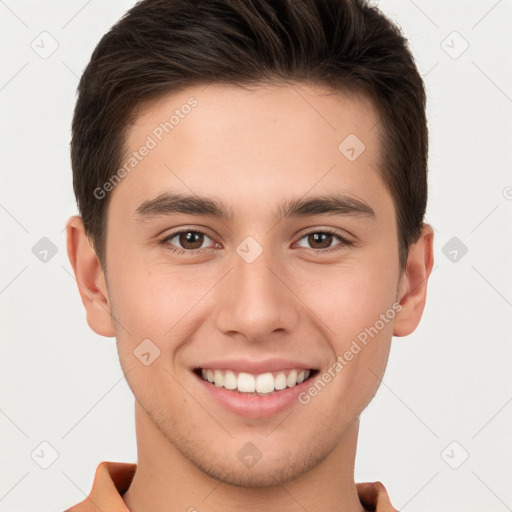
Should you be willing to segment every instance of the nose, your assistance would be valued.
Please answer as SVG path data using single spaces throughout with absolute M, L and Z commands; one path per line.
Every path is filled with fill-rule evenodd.
M 245 337 L 252 342 L 262 341 L 275 333 L 291 332 L 296 326 L 300 318 L 300 303 L 287 280 L 286 272 L 283 265 L 270 249 L 266 249 L 251 263 L 235 252 L 233 256 L 233 267 L 221 284 L 221 289 L 217 290 L 216 326 L 222 333 L 233 335 L 237 333 Z

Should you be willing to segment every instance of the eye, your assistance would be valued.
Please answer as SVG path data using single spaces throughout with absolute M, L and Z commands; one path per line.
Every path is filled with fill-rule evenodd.
M 214 241 L 204 232 L 196 230 L 183 230 L 171 234 L 160 240 L 160 244 L 165 246 L 172 251 L 183 253 L 187 252 L 194 253 L 201 249 L 205 249 L 204 244 L 206 239 L 212 242 Z
M 305 234 L 298 242 L 301 247 L 305 247 L 306 246 L 300 244 L 300 240 L 306 240 L 306 243 L 311 245 L 310 247 L 306 247 L 321 252 L 330 252 L 340 250 L 344 246 L 348 246 L 353 245 L 353 242 L 347 239 L 341 232 L 330 230 L 317 230 Z M 331 245 L 336 238 L 341 242 L 332 247 Z
M 166 248 L 175 253 L 193 255 L 206 252 L 212 249 L 211 245 L 212 241 L 217 249 L 222 246 L 215 242 L 203 231 L 189 229 L 175 232 L 168 235 L 158 242 Z M 353 245 L 353 242 L 345 237 L 341 232 L 327 229 L 312 231 L 302 236 L 297 243 L 299 247 L 304 247 L 320 253 L 327 253 L 343 249 L 344 247 Z M 210 240 L 210 247 L 203 245 Z M 310 245 L 301 245 L 303 240 Z M 333 246 L 332 245 L 337 239 L 338 243 Z

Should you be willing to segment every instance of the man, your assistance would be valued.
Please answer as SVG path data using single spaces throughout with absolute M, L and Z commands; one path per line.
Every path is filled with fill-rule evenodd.
M 427 135 L 424 86 L 401 32 L 375 8 L 359 1 L 225 0 L 146 0 L 139 3 L 101 39 L 81 80 L 73 124 L 72 157 L 75 191 L 81 215 L 72 217 L 67 224 L 68 250 L 90 326 L 99 335 L 116 338 L 121 366 L 136 399 L 137 465 L 106 461 L 98 466 L 91 495 L 69 511 L 235 511 L 394 511 L 383 483 L 354 483 L 354 467 L 360 415 L 375 394 L 386 367 L 392 337 L 413 333 L 422 316 L 433 259 L 433 229 L 423 222 L 427 196 Z

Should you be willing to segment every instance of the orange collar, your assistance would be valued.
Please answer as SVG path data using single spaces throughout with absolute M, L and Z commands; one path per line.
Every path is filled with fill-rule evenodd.
M 92 488 L 88 497 L 81 502 L 64 512 L 130 512 L 123 500 L 122 494 L 127 491 L 131 483 L 137 467 L 136 463 L 127 463 L 103 461 L 97 467 Z M 369 511 L 378 512 L 397 512 L 390 502 L 386 488 L 381 482 L 356 483 L 358 495 L 362 505 Z

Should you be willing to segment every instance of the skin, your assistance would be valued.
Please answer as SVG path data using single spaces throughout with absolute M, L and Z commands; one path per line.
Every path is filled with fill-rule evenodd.
M 424 309 L 428 279 L 433 265 L 433 230 L 425 223 L 419 240 L 410 248 L 406 273 L 400 274 L 394 203 L 378 171 L 380 121 L 371 103 L 363 98 L 336 93 L 316 85 L 276 84 L 246 88 L 224 85 L 194 87 L 159 98 L 142 111 L 127 135 L 127 155 L 141 147 L 151 131 L 193 95 L 199 103 L 110 193 L 105 274 L 76 215 L 67 224 L 68 252 L 91 328 L 100 335 L 116 337 L 121 366 L 136 399 L 138 467 L 131 486 L 123 497 L 131 511 L 201 510 L 304 511 L 362 511 L 353 476 L 360 415 L 376 393 L 387 362 L 392 336 L 406 336 L 416 329 Z M 349 348 L 353 339 L 399 302 L 402 310 L 307 404 L 294 403 L 290 409 L 269 418 L 242 418 L 206 397 L 189 368 L 214 358 L 300 358 L 324 373 Z M 165 192 L 191 193 L 214 198 L 233 209 L 233 220 L 227 221 L 208 216 L 176 214 L 137 221 L 135 212 L 140 204 Z M 340 192 L 365 201 L 374 211 L 376 216 L 318 215 L 278 220 L 274 211 L 283 200 Z M 163 245 L 157 241 L 181 229 L 206 231 L 200 254 L 184 254 L 192 249 L 176 236 Z M 356 134 L 367 148 L 355 161 L 349 161 L 337 148 L 349 134 Z M 147 337 L 162 351 L 150 366 L 144 366 L 132 351 Z M 235 250 L 248 235 L 257 240 L 264 252 L 250 265 Z M 335 236 L 322 245 L 306 235 L 323 229 L 337 229 L 354 243 L 347 246 Z M 263 456 L 249 469 L 236 457 L 239 450 L 250 441 Z M 171 242 L 182 254 L 169 251 Z

